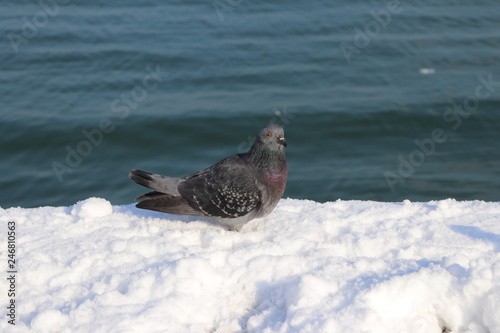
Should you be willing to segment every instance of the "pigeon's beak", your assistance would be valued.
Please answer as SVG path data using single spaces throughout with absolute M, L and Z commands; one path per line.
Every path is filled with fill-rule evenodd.
M 278 143 L 286 147 L 287 147 L 287 144 L 284 138 L 285 137 L 279 137 L 278 139 Z

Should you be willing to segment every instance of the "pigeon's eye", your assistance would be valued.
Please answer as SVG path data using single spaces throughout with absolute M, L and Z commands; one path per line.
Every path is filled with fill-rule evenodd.
M 271 136 L 269 137 L 273 136 L 273 133 L 272 132 L 268 132 L 267 135 L 267 136 Z

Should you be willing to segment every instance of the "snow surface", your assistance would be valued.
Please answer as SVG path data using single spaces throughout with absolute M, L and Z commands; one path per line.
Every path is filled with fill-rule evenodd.
M 500 204 L 477 201 L 459 202 L 451 199 L 424 203 L 385 203 L 365 201 L 337 201 L 323 204 L 304 200 L 283 199 L 270 216 L 250 222 L 239 232 L 232 232 L 196 218 L 180 217 L 136 209 L 133 205 L 113 206 L 105 199 L 91 198 L 70 207 L 13 208 L 0 210 L 0 221 L 6 225 L 0 235 L 1 253 L 6 265 L 7 221 L 16 221 L 18 270 L 17 282 L 17 326 L 8 325 L 5 314 L 0 321 L 0 332 L 341 332 L 422 333 L 461 332 L 500 333 Z M 7 280 L 2 277 L 0 305 L 6 311 Z

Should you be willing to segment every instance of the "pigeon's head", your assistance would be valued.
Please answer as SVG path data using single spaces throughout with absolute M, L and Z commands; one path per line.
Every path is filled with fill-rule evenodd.
M 262 129 L 260 131 L 257 139 L 270 148 L 283 151 L 284 147 L 288 147 L 284 137 L 284 130 L 280 125 L 276 124 L 268 124 Z

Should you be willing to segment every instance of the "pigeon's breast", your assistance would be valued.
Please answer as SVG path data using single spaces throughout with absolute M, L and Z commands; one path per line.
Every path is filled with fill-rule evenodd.
M 277 204 L 281 198 L 284 192 L 286 184 L 287 176 L 286 170 L 274 173 L 268 173 L 266 172 L 263 174 L 264 178 L 264 183 L 266 184 L 262 189 L 262 200 L 263 204 L 259 213 L 259 216 L 262 217 L 270 214 Z
M 284 192 L 285 186 L 286 186 L 287 174 L 286 169 L 283 173 L 283 171 L 270 173 L 265 172 L 264 175 L 265 181 L 274 189 L 279 192 Z

